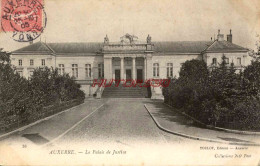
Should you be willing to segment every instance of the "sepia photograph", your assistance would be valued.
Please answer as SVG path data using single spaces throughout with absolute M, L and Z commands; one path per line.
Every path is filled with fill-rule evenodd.
M 0 0 L 1 25 L 0 30 L 0 165 L 134 165 L 138 166 L 157 165 L 240 165 L 260 166 L 260 0 L 80 0 Z

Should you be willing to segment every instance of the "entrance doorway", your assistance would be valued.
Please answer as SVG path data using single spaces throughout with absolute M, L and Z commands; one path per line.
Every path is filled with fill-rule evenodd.
M 143 70 L 141 69 L 137 69 L 137 82 L 139 83 L 143 83 Z
M 131 75 L 131 69 L 126 69 L 126 79 L 131 79 L 132 78 Z
M 120 80 L 120 69 L 116 69 L 115 72 L 115 80 Z

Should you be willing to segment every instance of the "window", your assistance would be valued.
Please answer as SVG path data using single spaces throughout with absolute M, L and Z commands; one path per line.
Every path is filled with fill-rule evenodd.
M 20 70 L 16 72 L 22 77 L 23 76 L 23 72 L 24 71 Z
M 72 64 L 72 77 L 78 78 L 78 65 L 76 64 Z
M 130 65 L 132 60 L 131 58 L 127 58 L 125 59 L 126 65 Z
M 153 76 L 155 77 L 159 77 L 159 63 L 154 63 L 153 66 Z
M 217 65 L 217 58 L 213 58 L 212 60 L 212 64 L 215 65 Z
M 225 58 L 224 60 L 226 64 L 229 64 L 229 58 Z
M 91 64 L 86 64 L 85 67 L 85 74 L 86 78 L 92 77 L 91 76 Z
M 173 77 L 173 64 L 171 63 L 167 63 L 167 77 Z
M 237 58 L 237 65 L 241 65 L 241 58 Z
M 104 76 L 104 64 L 98 64 L 98 68 L 99 78 L 103 78 Z
M 32 59 L 30 59 L 30 66 L 33 66 L 34 64 L 34 60 Z
M 115 59 L 114 61 L 113 59 L 113 65 L 116 66 L 120 66 L 120 60 Z
M 65 73 L 65 69 L 64 64 L 59 64 L 58 67 L 58 72 L 61 76 L 62 75 Z
M 42 59 L 42 66 L 45 66 L 45 59 Z
M 22 59 L 19 59 L 18 62 L 19 66 L 22 66 Z
M 142 66 L 144 63 L 145 62 L 139 59 L 136 60 L 136 65 L 138 66 Z

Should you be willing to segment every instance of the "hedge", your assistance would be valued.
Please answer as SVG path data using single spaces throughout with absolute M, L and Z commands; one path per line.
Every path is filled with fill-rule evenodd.
M 26 79 L 17 74 L 15 67 L 10 65 L 10 54 L 4 52 L 0 52 L 0 128 L 5 131 L 13 129 L 23 125 L 45 117 L 78 104 L 84 101 L 85 96 L 84 92 L 80 90 L 80 85 L 75 82 L 74 79 L 67 74 L 59 75 L 57 70 L 50 68 L 45 67 L 43 68 L 38 68 L 34 70 L 33 74 L 29 80 Z
M 251 65 L 247 66 L 243 72 L 237 73 L 233 64 L 227 66 L 224 61 L 224 55 L 223 57 L 223 61 L 218 67 L 210 68 L 207 67 L 205 62 L 197 60 L 186 61 L 182 66 L 180 72 L 180 77 L 172 80 L 168 87 L 163 88 L 164 102 L 174 107 L 183 111 L 187 114 L 209 125 L 214 125 L 219 127 L 223 127 L 235 129 L 250 130 L 260 130 L 260 100 L 259 96 L 260 88 L 260 61 L 254 61 Z

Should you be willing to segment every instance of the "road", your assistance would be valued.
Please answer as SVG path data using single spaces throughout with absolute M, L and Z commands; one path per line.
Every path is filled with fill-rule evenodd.
M 100 142 L 110 144 L 117 144 L 117 143 L 126 145 L 133 146 L 137 145 L 141 143 L 154 144 L 158 144 L 167 143 L 167 141 L 163 134 L 157 127 L 154 123 L 150 116 L 145 109 L 144 104 L 150 101 L 145 99 L 135 100 L 130 99 L 126 100 L 122 99 L 119 102 L 118 99 L 110 99 L 102 108 L 90 117 L 85 121 L 84 121 L 64 137 L 64 140 L 75 140 L 78 142 L 88 143 L 91 144 L 94 142 Z M 178 141 L 183 140 L 181 137 L 171 137 L 172 141 Z
M 151 104 L 154 102 L 149 99 L 105 99 L 101 100 L 91 100 L 66 112 L 60 114 L 10 136 L 0 142 L 0 156 L 6 156 L 1 160 L 9 160 L 5 150 L 10 151 L 9 155 L 14 155 L 17 159 L 14 164 L 19 164 L 23 163 L 30 164 L 51 164 L 55 163 L 64 164 L 107 164 L 108 161 L 112 164 L 146 165 L 177 164 L 211 164 L 215 163 L 224 164 L 230 162 L 240 164 L 251 163 L 256 164 L 258 159 L 257 153 L 259 149 L 255 147 L 247 147 L 247 150 L 225 150 L 225 148 L 235 148 L 236 146 L 193 140 L 167 133 L 158 129 L 154 122 L 144 107 L 144 104 Z M 236 159 L 228 157 L 221 157 L 221 155 L 235 155 L 235 154 L 251 155 L 251 157 Z M 11 158 L 9 162 L 15 162 Z M 211 147 L 215 150 L 206 149 Z

